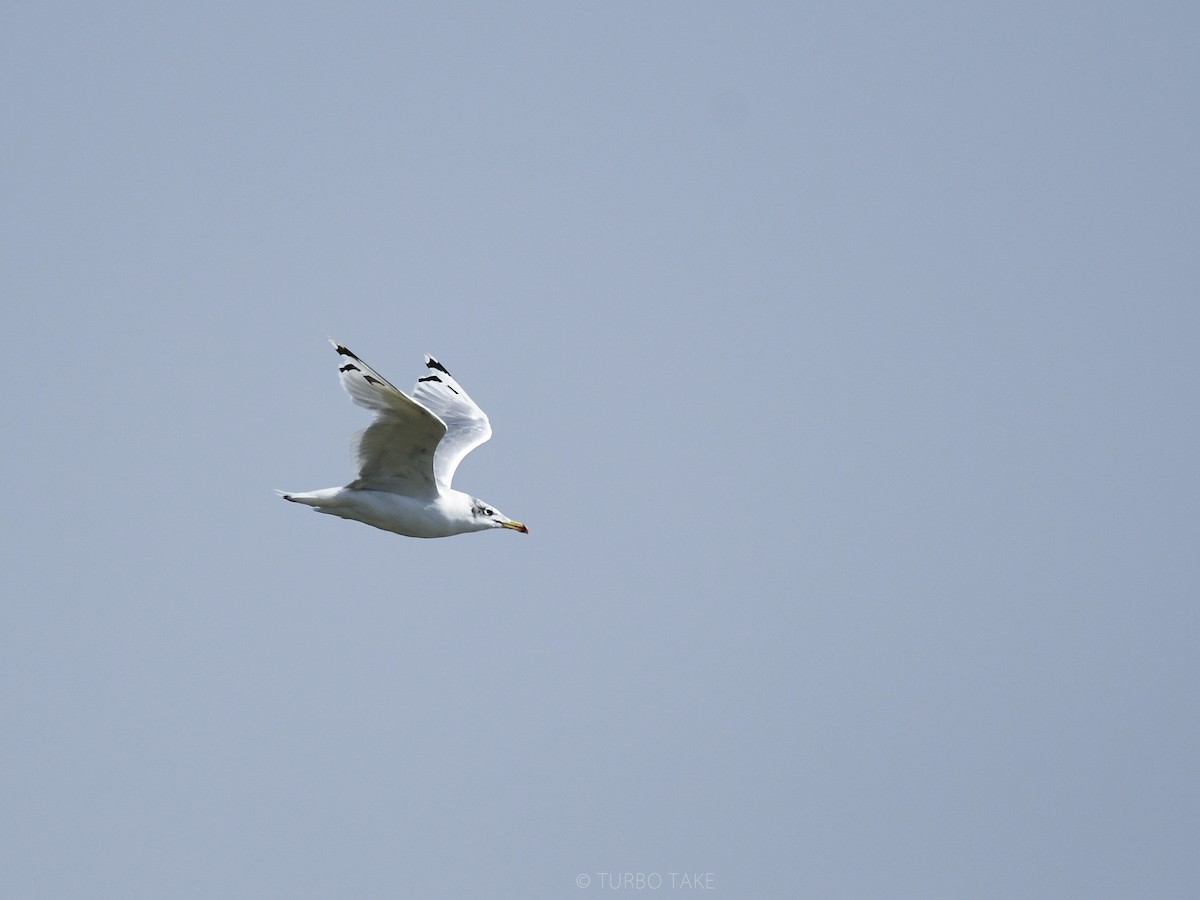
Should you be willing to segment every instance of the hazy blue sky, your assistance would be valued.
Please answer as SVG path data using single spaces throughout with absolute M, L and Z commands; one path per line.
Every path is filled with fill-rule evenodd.
M 740 898 L 1192 898 L 1200 881 L 1200 725 L 1197 718 L 1200 459 L 1200 8 L 1194 3 L 46 3 L 8 4 L 0 16 L 4 514 L 5 596 L 0 627 L 0 893 L 9 898 L 241 898 L 713 896 Z M 466 460 L 456 482 L 532 528 L 419 542 L 308 512 L 271 493 L 339 485 L 351 477 L 350 435 L 369 420 L 340 391 L 330 335 L 407 388 L 434 352 L 492 416 L 495 439 Z M 659 877 L 656 890 L 619 887 L 626 872 Z M 711 890 L 672 886 L 670 873 L 702 874 Z

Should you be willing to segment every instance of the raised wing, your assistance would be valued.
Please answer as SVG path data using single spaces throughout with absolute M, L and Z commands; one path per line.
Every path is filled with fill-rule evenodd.
M 488 418 L 444 367 L 433 357 L 426 355 L 425 359 L 429 374 L 417 380 L 412 397 L 445 424 L 445 434 L 437 448 L 433 463 L 436 484 L 444 490 L 449 490 L 454 474 L 462 459 L 472 450 L 489 439 L 492 431 Z
M 430 497 L 438 496 L 440 478 L 435 477 L 436 456 L 449 426 L 430 409 L 401 392 L 343 345 L 331 341 L 341 358 L 339 373 L 341 384 L 356 404 L 376 412 L 376 420 L 359 436 L 357 448 L 359 478 L 350 487 Z

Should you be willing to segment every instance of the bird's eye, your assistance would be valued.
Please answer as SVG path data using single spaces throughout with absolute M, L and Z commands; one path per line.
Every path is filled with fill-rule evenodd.
M 494 515 L 494 510 L 485 507 L 484 510 L 485 515 L 490 516 Z

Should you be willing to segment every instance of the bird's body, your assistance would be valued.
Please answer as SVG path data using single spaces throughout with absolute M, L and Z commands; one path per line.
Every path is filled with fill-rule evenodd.
M 345 347 L 331 341 L 342 359 L 339 371 L 342 384 L 356 403 L 376 412 L 376 421 L 358 438 L 359 477 L 349 485 L 303 493 L 279 492 L 286 500 L 310 506 L 321 512 L 361 522 L 380 529 L 412 537 L 435 538 L 501 527 L 528 533 L 525 525 L 501 514 L 490 505 L 449 486 L 461 458 L 491 437 L 491 426 L 485 414 L 437 360 L 425 356 L 429 374 L 419 379 L 411 397 L 401 392 Z
M 473 497 L 458 491 L 431 499 L 416 498 L 385 491 L 357 489 L 348 486 L 305 493 L 284 494 L 285 498 L 294 502 L 310 505 L 322 512 L 365 523 L 380 529 L 407 536 L 427 538 L 444 537 L 493 527 L 488 521 L 469 516 Z

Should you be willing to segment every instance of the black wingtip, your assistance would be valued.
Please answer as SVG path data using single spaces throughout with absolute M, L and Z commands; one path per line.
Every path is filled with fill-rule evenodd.
M 446 368 L 432 356 L 426 355 L 426 364 L 428 368 L 437 370 L 447 375 L 451 375 Z
M 339 355 L 347 356 L 354 360 L 361 361 L 355 354 L 343 345 L 334 342 L 335 349 Z

